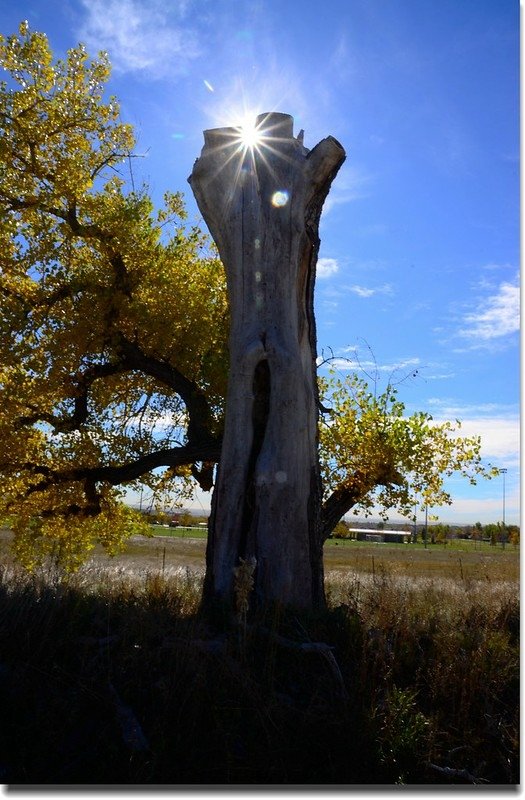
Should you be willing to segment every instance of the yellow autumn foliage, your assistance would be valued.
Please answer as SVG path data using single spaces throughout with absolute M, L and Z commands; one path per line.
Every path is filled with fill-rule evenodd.
M 0 39 L 0 64 L 8 79 L 0 84 L 0 292 L 3 312 L 0 321 L 0 435 L 2 439 L 0 515 L 13 518 L 19 559 L 29 567 L 37 553 L 56 545 L 63 561 L 73 567 L 97 540 L 110 552 L 129 532 L 129 514 L 121 502 L 118 475 L 106 480 L 97 470 L 126 465 L 159 451 L 172 451 L 189 443 L 187 399 L 202 396 L 197 440 L 205 428 L 211 438 L 220 434 L 222 401 L 226 383 L 228 311 L 223 270 L 211 243 L 197 227 L 188 227 L 182 195 L 166 193 L 164 208 L 156 212 L 145 189 L 130 190 L 114 170 L 133 158 L 134 139 L 131 127 L 121 122 L 117 100 L 104 97 L 110 69 L 104 54 L 91 61 L 82 45 L 70 50 L 64 60 L 54 60 L 46 37 L 22 23 L 18 35 Z M 129 489 L 145 485 L 155 501 L 162 502 L 167 494 L 185 498 L 189 490 L 191 462 L 168 466 L 162 465 L 122 482 Z
M 104 53 L 91 60 L 82 44 L 68 51 L 65 59 L 54 59 L 46 36 L 21 23 L 18 34 L 0 38 L 0 64 L 6 79 L 0 83 L 0 406 L 0 520 L 8 520 L 15 532 L 15 550 L 20 561 L 30 570 L 49 558 L 73 572 L 98 542 L 113 554 L 131 533 L 146 530 L 141 519 L 123 504 L 124 490 L 146 490 L 153 504 L 187 498 L 196 477 L 203 487 L 211 487 L 213 465 L 219 460 L 228 357 L 228 305 L 223 267 L 211 242 L 199 228 L 188 224 L 182 194 L 167 192 L 162 209 L 155 209 L 145 187 L 127 186 L 118 169 L 133 169 L 135 142 L 131 126 L 121 121 L 118 101 L 105 95 L 111 67 Z M 379 398 L 354 376 L 343 382 L 334 376 L 320 382 L 322 394 L 334 412 L 320 420 L 320 451 L 327 503 L 337 491 L 340 503 L 366 511 L 375 502 L 409 513 L 415 497 L 434 506 L 449 502 L 442 477 L 455 471 L 473 480 L 484 471 L 479 456 L 479 441 L 458 438 L 452 424 L 435 425 L 425 413 L 408 416 L 390 388 Z
M 481 457 L 481 437 L 460 437 L 461 421 L 435 421 L 430 414 L 419 412 L 408 415 L 395 387 L 388 385 L 382 393 L 354 373 L 340 378 L 333 371 L 327 379 L 320 379 L 320 390 L 323 404 L 330 407 L 331 413 L 322 416 L 319 430 L 321 459 L 325 492 L 346 490 L 354 499 L 351 506 L 355 513 L 367 515 L 374 506 L 386 520 L 392 508 L 405 517 L 413 517 L 415 506 L 434 508 L 452 503 L 452 499 L 446 488 L 445 479 L 455 473 L 475 484 L 480 477 L 489 478 L 497 474 L 497 470 L 484 464 Z

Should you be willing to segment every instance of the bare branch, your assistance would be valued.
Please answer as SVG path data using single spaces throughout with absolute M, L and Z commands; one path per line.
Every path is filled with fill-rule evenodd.
M 83 481 L 83 487 L 87 497 L 95 502 L 97 498 L 95 487 L 96 483 L 106 483 L 113 486 L 134 481 L 152 470 L 163 467 L 177 467 L 193 464 L 200 461 L 215 462 L 219 460 L 221 444 L 220 438 L 210 438 L 208 442 L 158 450 L 123 464 L 115 465 L 104 465 L 93 467 L 75 467 L 55 470 L 43 465 L 27 463 L 22 466 L 27 471 L 42 475 L 42 479 L 28 487 L 25 493 L 26 497 L 38 492 L 46 491 L 50 486 Z

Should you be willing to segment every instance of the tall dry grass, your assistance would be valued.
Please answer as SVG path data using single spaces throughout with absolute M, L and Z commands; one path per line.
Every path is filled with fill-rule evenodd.
M 152 571 L 104 567 L 93 562 L 68 582 L 51 569 L 30 579 L 13 566 L 0 571 L 0 778 L 7 784 L 247 784 L 251 785 L 500 784 L 518 783 L 519 623 L 516 581 L 432 579 L 390 575 L 382 568 L 372 575 L 336 572 L 327 575 L 328 612 L 300 616 L 275 609 L 266 618 L 218 629 L 198 612 L 203 571 L 169 567 Z

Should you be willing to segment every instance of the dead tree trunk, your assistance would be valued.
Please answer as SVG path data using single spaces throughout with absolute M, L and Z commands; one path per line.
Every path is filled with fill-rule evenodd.
M 270 113 L 257 117 L 258 143 L 252 147 L 243 145 L 239 129 L 227 128 L 205 131 L 205 145 L 189 179 L 195 198 L 216 243 L 226 270 L 231 313 L 230 366 L 223 445 L 213 498 L 208 540 L 205 599 L 234 600 L 234 569 L 242 559 L 255 559 L 254 588 L 256 604 L 277 602 L 301 609 L 324 604 L 322 544 L 318 523 L 321 495 L 317 435 L 318 397 L 316 379 L 316 337 L 313 303 L 315 269 L 319 246 L 318 227 L 322 206 L 334 178 L 345 157 L 344 149 L 330 136 L 309 152 L 293 134 L 293 118 L 286 114 Z

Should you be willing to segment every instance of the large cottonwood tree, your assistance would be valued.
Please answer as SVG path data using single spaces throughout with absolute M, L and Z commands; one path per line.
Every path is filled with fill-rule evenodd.
M 0 441 L 0 516 L 11 518 L 20 560 L 30 567 L 52 549 L 70 569 L 78 565 L 98 540 L 111 552 L 138 524 L 121 500 L 123 490 L 145 487 L 162 502 L 163 494 L 187 491 L 196 480 L 206 490 L 212 489 L 215 466 L 221 459 L 228 366 L 229 310 L 223 266 L 207 237 L 198 228 L 188 226 L 180 194 L 166 194 L 165 206 L 156 212 L 145 189 L 136 189 L 129 178 L 134 156 L 133 130 L 120 121 L 117 101 L 103 98 L 110 67 L 104 55 L 91 62 L 82 46 L 71 49 L 64 60 L 54 61 L 46 37 L 22 24 L 19 34 L 0 40 L 0 63 L 8 79 L 0 85 Z M 353 386 L 321 385 L 324 402 L 335 410 L 320 425 L 323 491 L 314 468 L 312 421 L 316 416 L 313 355 L 315 348 L 312 301 L 318 211 L 314 204 L 303 248 L 304 261 L 295 261 L 301 275 L 302 310 L 296 326 L 307 345 L 300 359 L 302 374 L 308 378 L 309 469 L 313 465 L 315 538 L 318 569 L 314 588 L 306 590 L 307 603 L 322 603 L 320 546 L 341 515 L 361 503 L 366 507 L 377 490 L 384 504 L 407 508 L 416 485 L 427 486 L 429 504 L 447 502 L 442 476 L 453 469 L 472 478 L 482 471 L 478 440 L 455 438 L 453 429 L 433 424 L 425 415 L 406 417 L 387 390 L 382 403 Z M 267 421 L 268 359 L 256 358 L 250 376 L 253 445 Z M 290 143 L 304 159 L 305 151 L 296 139 Z M 253 302 L 257 301 L 257 277 L 253 274 Z M 276 339 L 268 332 L 267 347 Z

